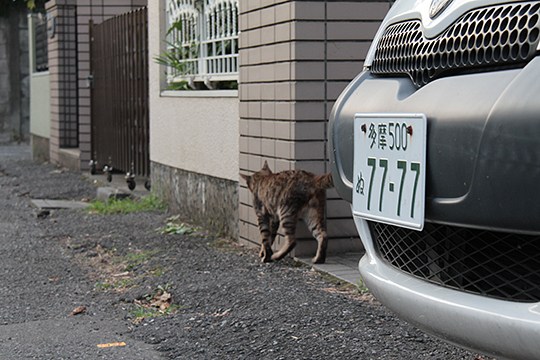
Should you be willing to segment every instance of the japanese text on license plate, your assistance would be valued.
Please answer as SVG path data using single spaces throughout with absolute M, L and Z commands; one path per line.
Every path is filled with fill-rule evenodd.
M 380 114 L 356 114 L 354 122 L 354 175 L 353 198 L 353 212 L 358 216 L 371 220 L 378 221 L 418 230 L 422 230 L 424 222 L 425 178 L 426 122 L 425 116 L 421 114 L 402 114 L 398 115 Z

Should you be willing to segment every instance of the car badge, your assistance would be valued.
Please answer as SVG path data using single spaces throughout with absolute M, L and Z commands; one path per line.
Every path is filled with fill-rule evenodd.
M 430 7 L 430 10 L 429 15 L 431 19 L 433 19 L 440 15 L 450 4 L 453 0 L 432 0 Z

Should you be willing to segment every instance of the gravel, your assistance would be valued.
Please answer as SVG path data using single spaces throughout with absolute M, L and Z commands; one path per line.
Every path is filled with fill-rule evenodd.
M 38 211 L 30 206 L 30 198 L 83 200 L 95 197 L 96 189 L 84 176 L 44 164 L 35 164 L 28 160 L 0 156 L 0 190 L 2 211 L 1 226 L 12 231 L 9 239 L 0 235 L 0 269 L 4 277 L 0 284 L 3 303 L 0 309 L 1 325 L 56 318 L 82 304 L 88 309 L 81 319 L 103 316 L 124 324 L 131 341 L 149 345 L 164 358 L 179 359 L 435 359 L 486 359 L 425 334 L 397 318 L 369 295 L 360 295 L 357 291 L 290 259 L 275 263 L 265 264 L 260 262 L 256 251 L 216 237 L 199 229 L 194 234 L 174 235 L 160 233 L 171 214 L 155 211 L 121 215 L 101 215 L 79 210 L 55 210 L 38 218 Z M 172 306 L 163 314 L 140 316 L 140 310 L 146 310 L 156 293 L 161 291 L 172 295 Z

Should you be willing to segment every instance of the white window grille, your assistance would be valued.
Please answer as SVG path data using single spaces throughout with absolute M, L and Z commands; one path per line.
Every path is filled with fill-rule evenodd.
M 196 82 L 203 82 L 212 88 L 212 82 L 223 81 L 233 81 L 238 79 L 238 0 L 168 0 L 167 7 L 167 52 L 174 55 L 176 66 L 168 66 L 167 79 L 169 83 L 186 81 L 192 84 Z

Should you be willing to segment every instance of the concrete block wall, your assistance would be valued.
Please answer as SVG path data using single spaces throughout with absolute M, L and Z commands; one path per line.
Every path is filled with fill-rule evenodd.
M 298 1 L 276 0 L 240 0 L 239 26 L 241 31 L 240 38 L 240 84 L 239 88 L 240 106 L 240 171 L 247 174 L 259 170 L 266 159 L 273 171 L 293 169 L 302 169 L 317 173 L 328 172 L 327 120 L 333 104 L 346 85 L 362 70 L 363 62 L 372 39 L 381 21 L 389 9 L 389 2 L 363 1 Z M 362 249 L 352 219 L 349 205 L 338 197 L 335 190 L 328 190 L 327 225 L 330 238 L 329 252 L 355 251 Z M 241 243 L 258 244 L 260 237 L 249 191 L 241 180 L 240 185 L 239 230 Z M 296 256 L 313 255 L 315 244 L 305 226 L 300 225 L 297 234 L 299 242 L 295 251 Z M 281 236 L 276 246 L 281 246 Z

